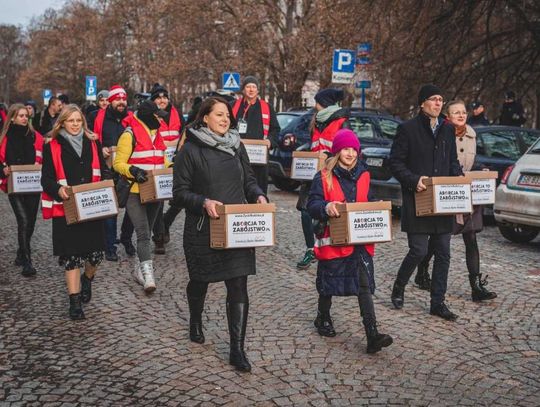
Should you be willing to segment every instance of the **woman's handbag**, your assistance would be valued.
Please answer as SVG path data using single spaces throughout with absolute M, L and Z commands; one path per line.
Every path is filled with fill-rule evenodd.
M 123 176 L 121 176 L 115 186 L 118 203 L 119 208 L 124 208 L 126 205 L 132 185 L 133 185 L 134 181 L 129 181 Z

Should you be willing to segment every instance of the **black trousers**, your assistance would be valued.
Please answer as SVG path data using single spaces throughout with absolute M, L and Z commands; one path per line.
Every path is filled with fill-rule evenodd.
M 34 231 L 38 209 L 39 210 L 40 194 L 10 194 L 8 198 L 16 218 L 18 234 L 18 257 L 19 255 L 26 261 L 30 261 L 30 242 Z
M 401 265 L 397 275 L 396 282 L 403 287 L 407 284 L 412 274 L 416 268 L 428 254 L 428 242 L 431 240 L 433 251 L 435 257 L 432 276 L 431 291 L 431 305 L 434 306 L 444 302 L 447 285 L 448 273 L 450 262 L 450 244 L 451 234 L 423 234 L 407 233 L 409 250 Z
M 252 165 L 251 167 L 253 171 L 258 185 L 266 196 L 268 189 L 268 180 L 269 174 L 268 165 Z
M 223 281 L 227 289 L 227 303 L 249 303 L 249 300 L 247 290 L 247 275 Z M 186 290 L 188 297 L 195 299 L 203 299 L 205 298 L 209 282 L 189 280 Z
M 165 228 L 169 228 L 172 224 L 176 218 L 178 214 L 182 211 L 182 208 L 174 205 L 169 206 L 165 213 L 164 210 L 165 204 L 163 204 L 157 215 L 154 225 L 153 230 L 153 240 L 162 240 L 165 232 Z

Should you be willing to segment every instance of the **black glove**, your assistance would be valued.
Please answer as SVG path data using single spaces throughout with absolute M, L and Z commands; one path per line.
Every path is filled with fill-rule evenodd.
M 133 165 L 129 168 L 130 173 L 132 174 L 134 178 L 137 183 L 143 183 L 147 181 L 148 180 L 147 171 L 138 167 L 137 167 Z

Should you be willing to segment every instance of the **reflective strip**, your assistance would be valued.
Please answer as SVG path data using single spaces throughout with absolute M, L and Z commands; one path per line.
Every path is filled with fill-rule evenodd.
M 92 175 L 95 176 L 99 177 L 101 176 L 101 172 L 100 169 L 93 169 L 92 171 Z
M 49 209 L 53 207 L 53 205 L 55 205 L 60 206 L 64 204 L 61 202 L 54 201 L 42 199 L 42 206 L 43 208 L 47 208 Z
M 179 136 L 179 131 L 175 130 L 170 130 L 166 131 L 160 131 L 161 136 Z
M 316 239 L 315 242 L 315 247 L 321 247 L 331 245 L 331 238 L 329 237 L 325 237 L 327 238 Z
M 161 169 L 165 168 L 164 164 L 156 164 L 158 165 L 150 164 L 131 164 L 142 169 L 147 170 Z
M 262 114 L 262 118 L 264 119 L 268 119 L 269 117 L 270 116 L 266 114 Z
M 325 139 L 321 138 L 320 140 L 319 138 L 320 143 L 325 146 L 331 148 L 332 148 L 333 142 L 331 141 L 329 141 Z
M 37 151 L 36 149 L 35 155 L 36 153 L 36 157 L 42 157 L 42 152 L 41 151 Z
M 136 151 L 132 153 L 131 158 L 139 158 L 158 157 L 163 157 L 164 155 L 164 151 L 160 150 L 148 150 L 144 151 Z
M 318 147 L 320 143 L 318 142 L 320 141 L 314 141 L 311 146 L 313 148 Z
M 263 125 L 263 129 L 265 130 L 269 130 L 270 126 L 268 125 Z
M 66 179 L 61 179 L 57 181 L 60 185 L 64 186 L 68 186 L 67 181 Z

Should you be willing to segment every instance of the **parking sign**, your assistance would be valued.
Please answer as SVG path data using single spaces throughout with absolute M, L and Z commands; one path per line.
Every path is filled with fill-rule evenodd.
M 332 75 L 332 83 L 342 83 L 346 84 L 351 83 L 354 73 L 356 60 L 355 56 L 355 51 L 349 50 L 336 49 L 333 54 Z
M 50 89 L 44 89 L 42 94 L 43 98 L 43 101 L 44 105 L 48 105 L 49 101 L 52 96 L 52 90 Z
M 89 101 L 95 101 L 97 98 L 97 77 L 95 76 L 86 76 L 86 100 Z

